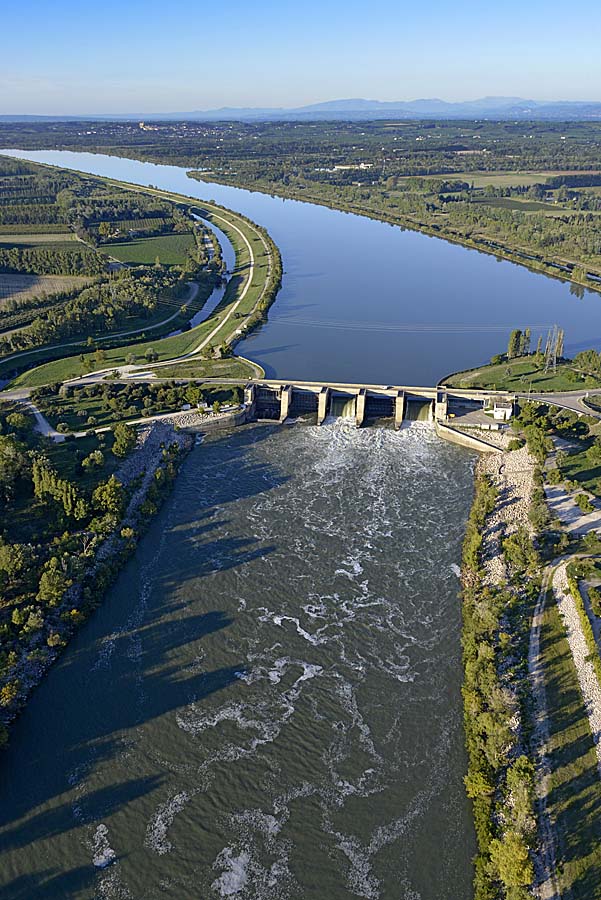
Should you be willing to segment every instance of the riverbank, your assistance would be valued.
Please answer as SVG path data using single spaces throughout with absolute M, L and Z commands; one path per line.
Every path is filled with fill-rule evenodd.
M 466 789 L 473 805 L 479 851 L 475 861 L 474 897 L 480 900 L 520 889 L 525 897 L 535 878 L 536 830 L 534 812 L 534 766 L 528 746 L 527 713 L 529 690 L 526 667 L 529 611 L 534 599 L 530 579 L 535 561 L 530 552 L 531 528 L 528 517 L 534 484 L 534 461 L 525 447 L 517 451 L 504 451 L 479 457 L 475 473 L 475 495 L 463 547 L 462 584 L 464 675 L 463 694 L 466 743 L 469 759 Z
M 548 495 L 549 513 L 542 517 L 540 507 L 545 505 L 545 471 L 553 471 L 555 459 L 546 460 L 542 444 L 533 439 L 532 426 L 527 436 L 535 456 L 526 447 L 480 457 L 476 466 L 476 494 L 464 545 L 462 575 L 464 622 L 464 712 L 469 765 L 466 787 L 473 804 L 480 850 L 476 863 L 475 898 L 536 896 L 540 900 L 555 900 L 559 897 L 587 900 L 601 896 L 598 874 L 600 825 L 596 813 L 601 795 L 599 768 L 601 757 L 601 663 L 594 633 L 598 623 L 582 594 L 599 546 L 594 534 L 558 521 Z M 544 427 L 559 427 L 562 414 L 570 423 L 570 413 L 561 413 Z M 527 409 L 521 426 L 529 421 Z
M 522 248 L 514 248 L 487 238 L 468 237 L 437 224 L 423 222 L 413 216 L 394 214 L 380 208 L 374 209 L 363 204 L 351 203 L 313 193 L 304 186 L 302 190 L 285 189 L 274 183 L 248 182 L 224 178 L 211 171 L 210 178 L 204 177 L 202 173 L 190 169 L 188 176 L 200 181 L 213 182 L 288 199 L 292 199 L 362 216 L 406 228 L 462 246 L 482 252 L 517 264 L 536 272 L 541 272 L 564 282 L 568 281 L 578 286 L 598 293 L 601 292 L 601 283 L 590 279 L 583 280 L 577 276 L 581 263 L 555 260 L 536 255 Z M 601 278 L 601 271 L 596 271 L 595 275 Z
M 183 458 L 193 445 L 193 438 L 175 430 L 171 424 L 155 422 L 139 430 L 135 449 L 116 470 L 113 477 L 128 496 L 127 504 L 121 516 L 116 516 L 112 530 L 107 534 L 94 536 L 92 532 L 84 536 L 84 548 L 80 558 L 82 564 L 77 579 L 68 585 L 53 602 L 41 626 L 31 630 L 28 639 L 19 642 L 18 649 L 10 652 L 10 664 L 4 666 L 0 679 L 2 702 L 0 717 L 0 745 L 8 739 L 7 726 L 14 721 L 32 692 L 75 634 L 101 602 L 105 593 L 129 558 L 134 554 L 137 542 L 149 525 L 172 486 Z
M 601 378 L 593 374 L 582 371 L 572 360 L 566 359 L 560 361 L 546 372 L 544 362 L 534 354 L 510 359 L 504 359 L 447 375 L 439 381 L 439 385 L 450 388 L 467 389 L 484 389 L 513 391 L 520 393 L 569 392 L 584 388 L 601 388 Z

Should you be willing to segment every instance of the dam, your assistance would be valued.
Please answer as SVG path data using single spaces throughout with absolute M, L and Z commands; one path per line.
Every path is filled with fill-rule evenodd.
M 392 386 L 313 382 L 306 381 L 288 382 L 267 379 L 248 382 L 245 387 L 245 404 L 249 419 L 284 421 L 304 416 L 314 415 L 316 425 L 322 425 L 329 416 L 348 418 L 359 428 L 369 420 L 393 419 L 395 428 L 400 428 L 404 420 L 425 420 L 443 424 L 455 419 L 465 419 L 465 424 L 494 429 L 512 417 L 516 396 L 504 391 L 454 390 L 438 387 Z

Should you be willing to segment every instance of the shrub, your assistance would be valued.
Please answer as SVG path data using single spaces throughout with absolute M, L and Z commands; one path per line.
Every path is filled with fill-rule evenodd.
M 19 680 L 15 679 L 6 683 L 0 691 L 0 706 L 7 707 L 13 704 L 17 700 L 21 685 Z
M 601 616 L 601 590 L 597 586 L 592 586 L 588 588 L 588 593 L 591 605 L 592 612 L 598 617 Z
M 586 494 L 580 493 L 574 498 L 581 511 L 584 513 L 589 513 L 593 511 L 594 507 Z

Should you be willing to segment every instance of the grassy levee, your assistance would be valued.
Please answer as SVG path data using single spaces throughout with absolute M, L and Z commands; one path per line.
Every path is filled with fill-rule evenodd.
M 547 699 L 550 739 L 549 755 L 550 769 L 549 792 L 547 796 L 547 808 L 558 835 L 558 876 L 561 889 L 573 900 L 600 900 L 601 889 L 601 784 L 589 721 L 584 706 L 572 657 L 558 609 L 554 603 L 550 603 L 544 613 L 541 634 L 541 650 Z
M 175 378 L 201 380 L 205 378 L 217 378 L 246 380 L 250 377 L 264 377 L 264 370 L 255 363 L 251 363 L 242 357 L 232 356 L 217 360 L 209 360 L 198 357 L 163 367 L 157 372 L 157 376 L 163 379 L 170 379 Z
M 464 388 L 506 390 L 523 393 L 531 389 L 535 392 L 573 391 L 585 386 L 601 386 L 601 380 L 590 375 L 585 378 L 568 363 L 558 363 L 556 372 L 546 372 L 536 364 L 534 355 L 519 357 L 496 364 L 487 364 L 474 368 L 454 373 L 442 379 L 440 383 L 453 388 Z
M 38 354 L 38 358 L 47 352 L 49 361 L 18 376 L 11 386 L 30 387 L 67 380 L 92 371 L 124 365 L 132 354 L 141 359 L 151 349 L 155 352 L 159 363 L 193 354 L 210 338 L 210 346 L 234 342 L 247 323 L 249 330 L 265 311 L 276 295 L 280 285 L 281 262 L 277 248 L 269 236 L 254 223 L 239 214 L 210 203 L 156 189 L 142 187 L 99 177 L 98 180 L 137 192 L 148 193 L 179 203 L 183 203 L 220 228 L 232 243 L 236 259 L 235 268 L 221 302 L 207 319 L 194 328 L 173 337 L 136 340 L 107 348 L 104 361 L 95 361 L 91 355 L 84 365 L 76 354 L 78 348 L 49 349 Z M 0 364 L 0 374 L 13 371 L 18 360 L 14 358 Z M 252 374 L 252 366 L 248 364 L 248 374 Z M 104 346 L 99 338 L 97 344 Z

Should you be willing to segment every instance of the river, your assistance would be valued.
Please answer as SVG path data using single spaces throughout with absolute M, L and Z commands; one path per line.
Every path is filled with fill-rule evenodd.
M 472 491 L 473 454 L 440 441 L 427 423 L 414 423 L 398 432 L 376 428 L 356 429 L 341 422 L 321 427 L 252 425 L 206 439 L 186 460 L 173 492 L 110 594 L 31 698 L 0 764 L 0 894 L 4 900 L 58 898 L 241 900 L 470 900 L 474 835 L 462 781 L 466 766 L 461 720 L 460 608 L 456 568 Z
M 470 900 L 475 836 L 462 781 L 466 767 L 461 720 L 460 604 L 457 565 L 472 493 L 473 454 L 440 441 L 427 423 L 409 423 L 398 432 L 377 428 L 355 429 L 341 422 L 321 427 L 255 425 L 208 437 L 187 459 L 172 494 L 105 601 L 32 697 L 0 762 L 0 895 L 6 899 L 203 900 Z M 431 383 L 450 370 L 500 349 L 513 325 L 553 323 L 558 309 L 597 310 L 598 297 L 576 301 L 561 284 L 492 258 L 356 216 L 189 180 L 182 170 L 86 154 L 28 153 L 28 157 L 217 200 L 266 226 L 283 251 L 285 284 L 264 328 L 238 348 L 277 375 L 384 383 Z
M 169 190 L 216 202 L 241 212 L 268 229 L 282 253 L 285 277 L 277 302 L 270 310 L 268 323 L 238 346 L 236 351 L 261 363 L 268 376 L 359 383 L 432 385 L 451 372 L 482 364 L 505 349 L 512 328 L 531 326 L 534 342 L 555 323 L 565 329 L 565 348 L 568 355 L 592 346 L 601 349 L 601 296 L 589 290 L 580 298 L 571 292 L 570 285 L 493 256 L 381 222 L 313 205 L 188 178 L 185 169 L 100 155 L 65 151 L 0 151 L 7 154 Z

